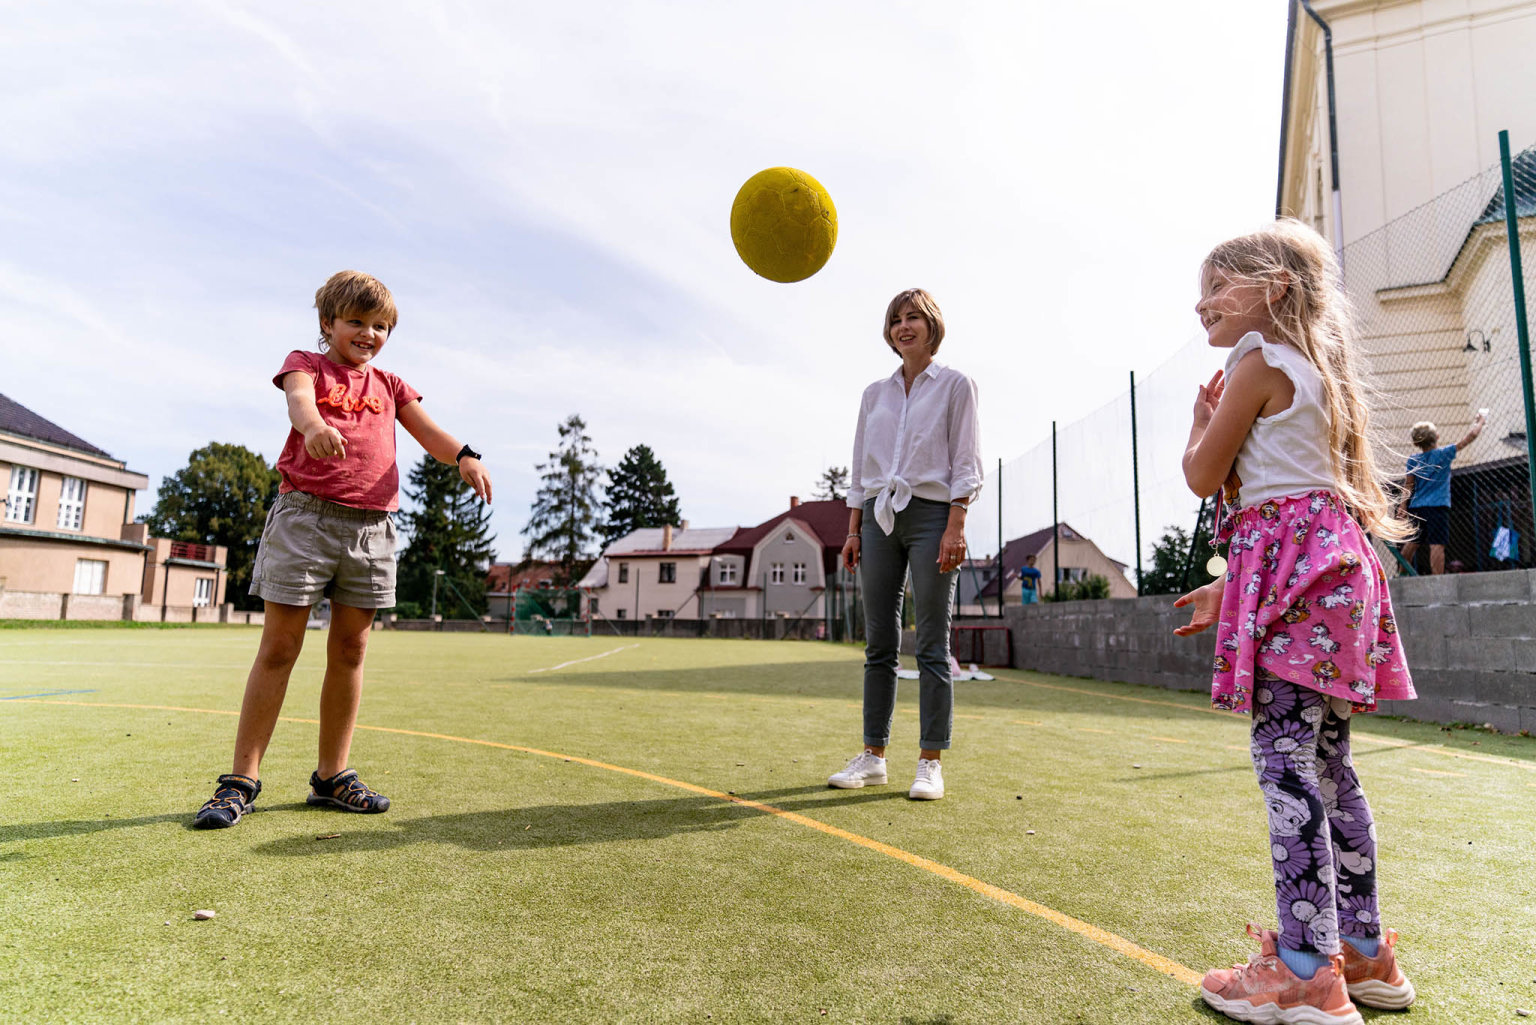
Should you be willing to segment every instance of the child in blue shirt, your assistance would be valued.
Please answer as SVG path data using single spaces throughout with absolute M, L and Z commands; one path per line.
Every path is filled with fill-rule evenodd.
M 1407 459 L 1404 500 L 1398 514 L 1405 510 L 1417 528 L 1413 538 L 1402 546 L 1402 558 L 1412 566 L 1421 543 L 1429 545 L 1431 573 L 1437 575 L 1445 573 L 1445 547 L 1449 541 L 1451 465 L 1458 453 L 1478 437 L 1486 421 L 1486 411 L 1479 411 L 1464 438 L 1458 444 L 1438 447 L 1438 430 L 1432 422 L 1424 421 L 1413 425 L 1410 436 L 1413 444 L 1421 450 Z

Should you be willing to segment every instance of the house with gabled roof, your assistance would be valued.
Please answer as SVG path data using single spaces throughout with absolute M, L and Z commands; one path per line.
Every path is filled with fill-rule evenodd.
M 1109 581 L 1111 598 L 1137 597 L 1136 586 L 1126 577 L 1127 565 L 1105 555 L 1093 541 L 1064 522 L 1059 525 L 1060 550 L 1058 556 L 1056 527 L 1048 526 L 1007 542 L 997 563 L 989 559 L 977 564 L 976 570 L 985 574 L 986 581 L 979 589 L 977 606 L 971 607 L 962 602 L 961 614 L 980 615 L 982 605 L 992 614 L 996 614 L 999 579 L 1003 590 L 1004 604 L 1019 604 L 1021 600 L 1020 570 L 1026 565 L 1026 559 L 1032 555 L 1041 574 L 1042 596 L 1049 595 L 1053 578 L 1062 583 L 1075 582 L 1097 575 Z M 971 569 L 968 565 L 961 565 L 962 581 Z
M 707 578 L 710 560 L 717 546 L 729 539 L 738 528 L 690 528 L 685 520 L 681 525 L 638 529 L 610 543 L 577 585 L 583 592 L 585 615 L 623 620 L 653 618 L 698 618 L 697 593 Z
M 225 593 L 225 550 L 221 548 L 148 537 L 146 526 L 134 522 L 136 493 L 148 485 L 147 475 L 126 469 L 126 463 L 6 396 L 0 394 L 0 482 L 6 486 L 0 522 L 0 618 L 85 619 L 196 619 L 217 614 Z
M 840 580 L 844 588 L 852 585 L 840 567 L 840 552 L 847 533 L 849 514 L 847 504 L 839 500 L 803 502 L 791 496 L 789 508 L 757 526 L 739 530 L 713 553 L 709 578 L 700 590 L 700 609 L 703 617 L 740 618 L 788 617 L 822 619 L 825 615 L 824 595 L 831 584 Z

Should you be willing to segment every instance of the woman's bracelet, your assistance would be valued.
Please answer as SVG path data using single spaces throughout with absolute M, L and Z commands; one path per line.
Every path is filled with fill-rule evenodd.
M 862 538 L 860 533 L 851 532 L 847 534 L 847 538 Z

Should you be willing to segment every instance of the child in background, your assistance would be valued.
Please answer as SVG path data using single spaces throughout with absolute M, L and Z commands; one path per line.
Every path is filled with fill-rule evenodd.
M 366 786 L 347 764 L 359 706 L 365 652 L 375 610 L 395 605 L 395 529 L 389 514 L 399 507 L 399 485 L 394 428 L 396 418 L 436 460 L 457 463 L 461 477 L 488 503 L 492 484 L 478 454 L 438 427 L 422 409 L 420 395 L 403 380 L 372 365 L 399 320 L 392 296 L 379 280 L 356 271 L 343 271 L 333 275 L 315 295 L 321 333 L 320 352 L 291 351 L 272 382 L 285 392 L 292 429 L 277 464 L 281 479 L 279 497 L 269 512 L 254 565 L 250 592 L 266 601 L 263 634 L 245 689 L 231 773 L 218 777 L 216 792 L 194 817 L 198 828 L 226 828 L 237 824 L 260 792 L 259 767 L 281 709 L 290 675 L 301 650 L 311 606 L 326 596 L 332 602 L 326 669 L 320 699 L 318 768 L 311 776 L 308 803 L 357 812 L 380 813 L 389 809 L 389 799 Z
M 1233 349 L 1224 366 L 1198 393 L 1183 469 L 1190 488 L 1202 497 L 1221 491 L 1219 537 L 1229 542 L 1227 573 L 1174 603 L 1193 606 L 1191 622 L 1174 632 L 1187 636 L 1218 625 L 1212 701 L 1218 708 L 1252 711 L 1251 753 L 1268 812 L 1279 931 L 1248 926 L 1262 948 L 1245 966 L 1208 972 L 1201 986 L 1206 1003 L 1234 1019 L 1256 1022 L 1361 1025 L 1355 1003 L 1394 1010 L 1412 1004 L 1415 990 L 1395 963 L 1396 932 L 1382 929 L 1378 915 L 1376 830 L 1350 754 L 1350 713 L 1415 696 L 1396 631 L 1385 576 L 1366 533 L 1393 541 L 1407 535 L 1372 456 L 1353 340 L 1332 250 L 1323 237 L 1296 221 L 1283 220 L 1264 230 L 1218 245 L 1204 262 L 1198 312 L 1212 347 Z

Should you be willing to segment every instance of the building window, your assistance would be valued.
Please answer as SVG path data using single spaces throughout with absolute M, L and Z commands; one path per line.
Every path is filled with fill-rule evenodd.
M 6 504 L 5 519 L 10 522 L 31 523 L 34 518 L 39 477 L 39 470 L 13 464 Z
M 657 609 L 656 617 L 660 619 L 669 619 L 673 617 L 674 611 L 670 609 Z
M 57 524 L 61 529 L 80 530 L 83 525 L 83 514 L 87 484 L 83 479 L 66 476 L 62 478 L 62 487 L 58 511 Z
M 784 565 L 781 563 L 771 563 L 769 573 L 769 583 L 774 584 L 784 584 Z
M 588 606 L 589 615 L 595 615 L 599 614 L 599 598 L 595 596 L 589 597 L 589 608 Z
M 210 606 L 213 600 L 214 582 L 213 578 L 207 577 L 200 577 L 195 579 L 193 603 L 194 607 L 203 607 Z
M 1081 567 L 1059 567 L 1057 575 L 1057 583 L 1070 582 L 1074 582 L 1084 580 L 1088 575 L 1088 569 Z
M 620 562 L 618 569 L 618 583 L 627 583 L 629 576 L 629 567 L 627 563 Z
M 677 564 L 674 562 L 660 562 L 658 568 L 658 581 L 661 583 L 674 583 L 676 580 L 676 568 Z
M 795 537 L 792 531 L 786 531 L 783 541 L 786 543 L 792 543 L 795 541 Z
M 541 579 L 539 582 L 539 589 L 550 589 L 552 586 L 552 579 Z
M 616 613 L 616 619 L 623 620 L 627 618 L 627 610 L 624 608 L 619 608 Z
M 77 561 L 74 580 L 73 593 L 84 595 L 99 595 L 105 593 L 105 582 L 107 565 L 106 561 L 81 559 Z
M 733 609 L 722 609 L 713 614 L 716 616 L 723 619 L 733 619 L 737 618 L 737 612 Z
M 794 584 L 805 584 L 807 576 L 807 567 L 805 563 L 795 563 L 792 568 L 792 579 Z
M 717 581 L 718 585 L 733 585 L 737 583 L 738 566 L 732 561 L 723 561 L 718 564 Z

